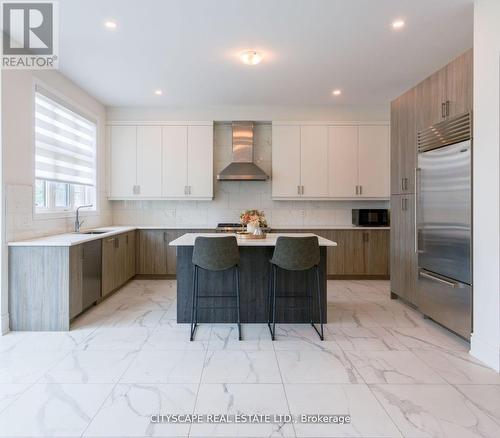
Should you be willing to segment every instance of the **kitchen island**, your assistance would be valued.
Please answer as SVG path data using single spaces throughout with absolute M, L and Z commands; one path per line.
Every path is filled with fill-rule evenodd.
M 278 236 L 298 237 L 316 235 L 309 233 L 268 233 L 265 239 L 247 239 L 236 236 L 240 252 L 240 307 L 242 323 L 263 323 L 268 321 L 268 287 L 270 268 L 270 261 Z M 277 312 L 277 321 L 284 323 L 310 323 L 306 300 L 292 297 L 303 295 L 308 290 L 316 291 L 316 281 L 314 272 L 295 272 L 279 270 L 277 281 L 277 294 L 291 297 L 278 303 Z M 220 237 L 236 234 L 222 233 L 187 233 L 169 243 L 176 248 L 177 254 L 177 323 L 189 323 L 191 319 L 193 266 L 191 261 L 195 240 L 197 236 Z M 199 295 L 234 295 L 234 286 L 233 273 L 229 271 L 211 272 L 199 270 Z M 321 258 L 319 267 L 320 289 L 323 313 L 323 322 L 327 323 L 326 286 L 327 247 L 335 247 L 336 243 L 317 235 L 319 241 Z M 217 309 L 199 309 L 198 322 L 220 323 L 235 321 L 235 309 Z M 206 299 L 205 304 L 215 307 L 233 305 L 235 301 L 229 298 Z M 313 298 L 313 313 L 315 322 L 319 322 L 319 315 L 317 303 Z

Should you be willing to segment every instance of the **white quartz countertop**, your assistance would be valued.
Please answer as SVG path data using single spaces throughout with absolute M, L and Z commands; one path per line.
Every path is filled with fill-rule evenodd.
M 92 231 L 104 231 L 104 233 L 98 234 L 85 234 L 86 230 L 83 230 L 77 234 L 76 232 L 47 236 L 28 240 L 9 242 L 7 246 L 72 246 L 99 239 L 107 238 L 108 237 L 137 229 L 137 227 L 119 226 L 112 226 L 108 227 L 93 228 Z
M 201 226 L 199 227 L 188 226 L 182 227 L 172 227 L 159 225 L 157 226 L 111 226 L 107 227 L 93 228 L 92 231 L 105 231 L 101 234 L 85 234 L 87 230 L 83 230 L 79 233 L 68 233 L 46 236 L 25 240 L 8 242 L 8 246 L 69 246 L 81 244 L 90 241 L 105 238 L 122 233 L 135 230 L 146 229 L 169 230 L 175 229 L 198 230 L 214 230 L 216 226 L 212 227 Z M 312 230 L 316 229 L 321 230 L 389 230 L 391 227 L 358 227 L 350 225 L 324 226 L 278 226 L 272 225 L 272 229 L 281 230 L 298 230 L 302 229 L 307 230 Z M 247 246 L 260 246 L 260 245 L 252 243 Z M 300 233 L 294 233 L 295 237 Z M 327 240 L 322 238 L 319 239 Z
M 336 242 L 324 238 L 311 233 L 268 233 L 265 239 L 247 239 L 232 233 L 187 233 L 169 243 L 170 246 L 194 246 L 195 240 L 198 236 L 213 237 L 219 237 L 236 236 L 237 240 L 238 246 L 275 246 L 278 237 L 283 236 L 295 237 L 318 236 L 318 241 L 320 246 L 325 246 L 332 247 L 337 246 Z

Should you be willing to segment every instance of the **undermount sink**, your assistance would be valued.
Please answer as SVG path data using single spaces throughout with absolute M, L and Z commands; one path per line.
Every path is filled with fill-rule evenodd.
M 104 231 L 92 230 L 90 231 L 80 232 L 80 234 L 84 234 L 93 235 L 103 234 L 108 232 L 110 231 Z

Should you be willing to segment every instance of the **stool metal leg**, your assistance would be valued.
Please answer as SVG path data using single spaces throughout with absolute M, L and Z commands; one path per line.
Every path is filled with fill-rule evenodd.
M 273 267 L 271 263 L 269 264 L 268 285 L 268 326 L 270 326 L 271 319 L 272 315 L 272 295 L 271 291 L 272 285 L 272 277 Z
M 276 300 L 277 278 L 277 274 L 278 270 L 277 266 L 273 266 L 273 285 L 272 289 L 273 299 L 273 306 L 272 327 L 272 339 L 274 342 L 275 338 L 276 315 Z
M 238 338 L 241 342 L 242 339 L 241 332 L 241 327 L 240 306 L 240 300 L 239 279 L 239 269 L 237 265 L 235 267 L 236 291 L 237 309 L 237 316 L 238 334 Z
M 323 321 L 323 315 L 321 297 L 320 285 L 319 270 L 318 266 L 316 266 L 315 269 L 317 288 L 318 309 L 319 311 L 320 330 L 319 332 L 316 326 L 312 321 L 312 325 L 322 341 L 324 340 Z
M 193 286 L 192 295 L 192 301 L 191 322 L 190 337 L 190 341 L 193 341 L 196 327 L 197 323 L 197 297 L 198 293 L 197 288 L 197 266 L 195 265 L 193 269 L 193 275 L 192 288 Z

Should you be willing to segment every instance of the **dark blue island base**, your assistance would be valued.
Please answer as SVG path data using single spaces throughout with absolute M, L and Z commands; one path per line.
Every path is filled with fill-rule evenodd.
M 270 261 L 275 247 L 259 246 L 240 246 L 240 269 L 241 323 L 266 323 L 268 319 L 268 286 L 270 271 Z M 281 323 L 309 323 L 310 319 L 307 304 L 307 299 L 291 297 L 300 295 L 305 295 L 307 291 L 312 291 L 313 315 L 315 322 L 319 322 L 319 316 L 316 291 L 316 277 L 313 269 L 307 273 L 286 271 L 279 269 L 277 281 L 277 295 L 285 295 L 292 298 L 282 299 L 277 299 L 277 314 L 276 322 Z M 194 246 L 177 246 L 177 323 L 191 323 L 193 268 L 191 260 Z M 199 270 L 199 296 L 212 295 L 235 296 L 234 271 L 211 272 Z M 205 323 L 224 323 L 236 321 L 236 309 L 198 309 L 198 322 Z M 320 287 L 323 315 L 323 323 L 327 322 L 327 316 L 326 247 L 320 247 L 321 259 L 319 269 Z M 229 298 L 200 298 L 199 305 L 213 307 L 236 306 L 236 299 Z

